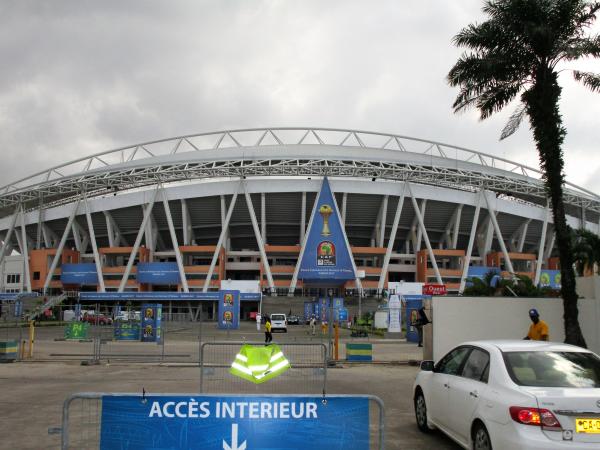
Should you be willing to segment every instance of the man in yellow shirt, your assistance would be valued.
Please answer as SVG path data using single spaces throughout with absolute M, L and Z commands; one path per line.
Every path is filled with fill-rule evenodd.
M 530 326 L 528 334 L 524 339 L 528 340 L 549 341 L 549 328 L 546 322 L 545 322 L 539 318 L 539 312 L 535 309 L 529 309 L 529 316 L 532 322 L 533 322 Z

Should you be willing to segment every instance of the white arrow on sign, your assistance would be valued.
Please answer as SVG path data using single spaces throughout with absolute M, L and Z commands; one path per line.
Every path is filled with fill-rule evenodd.
M 246 441 L 245 441 L 238 446 L 238 424 L 233 423 L 235 424 L 232 424 L 232 431 L 231 446 L 227 444 L 225 440 L 223 440 L 223 449 L 226 450 L 245 450 L 246 448 Z

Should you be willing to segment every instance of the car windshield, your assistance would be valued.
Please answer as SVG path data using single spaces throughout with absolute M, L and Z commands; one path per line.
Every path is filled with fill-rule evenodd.
M 523 386 L 593 388 L 600 387 L 600 358 L 589 352 L 558 352 L 520 351 L 518 352 L 503 352 L 504 360 L 509 374 L 515 383 Z
M 271 320 L 285 320 L 285 316 L 284 315 L 280 315 L 276 314 L 271 316 Z

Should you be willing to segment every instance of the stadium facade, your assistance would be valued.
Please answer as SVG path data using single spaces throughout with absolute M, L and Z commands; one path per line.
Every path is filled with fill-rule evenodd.
M 519 163 L 451 145 L 391 134 L 320 128 L 273 128 L 223 131 L 171 138 L 108 151 L 60 165 L 0 188 L 1 292 L 34 291 L 52 294 L 65 290 L 109 292 L 205 292 L 219 289 L 223 280 L 258 280 L 262 289 L 276 295 L 300 295 L 310 289 L 298 276 L 298 261 L 315 201 L 324 177 L 329 178 L 359 276 L 339 288 L 376 294 L 393 281 L 419 281 L 445 285 L 451 292 L 461 291 L 472 268 L 495 267 L 505 272 L 529 275 L 538 284 L 544 271 L 558 269 L 551 216 L 540 172 Z M 569 225 L 600 231 L 600 196 L 568 183 L 565 196 Z

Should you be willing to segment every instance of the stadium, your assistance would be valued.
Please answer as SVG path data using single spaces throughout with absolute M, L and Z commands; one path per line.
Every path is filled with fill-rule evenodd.
M 111 150 L 62 164 L 0 188 L 1 293 L 38 292 L 51 296 L 65 291 L 132 294 L 141 292 L 172 293 L 205 293 L 218 290 L 226 280 L 255 281 L 262 292 L 278 297 L 311 295 L 312 286 L 298 277 L 298 264 L 316 198 L 327 176 L 346 235 L 358 277 L 335 287 L 347 294 L 378 295 L 392 282 L 413 281 L 442 285 L 450 292 L 462 292 L 466 278 L 489 268 L 528 276 L 536 282 L 555 283 L 544 275 L 560 268 L 555 254 L 552 220 L 540 171 L 509 160 L 452 145 L 398 135 L 351 130 L 318 128 L 270 128 L 223 131 L 176 137 Z M 568 182 L 564 193 L 569 225 L 599 231 L 600 222 L 600 196 Z

